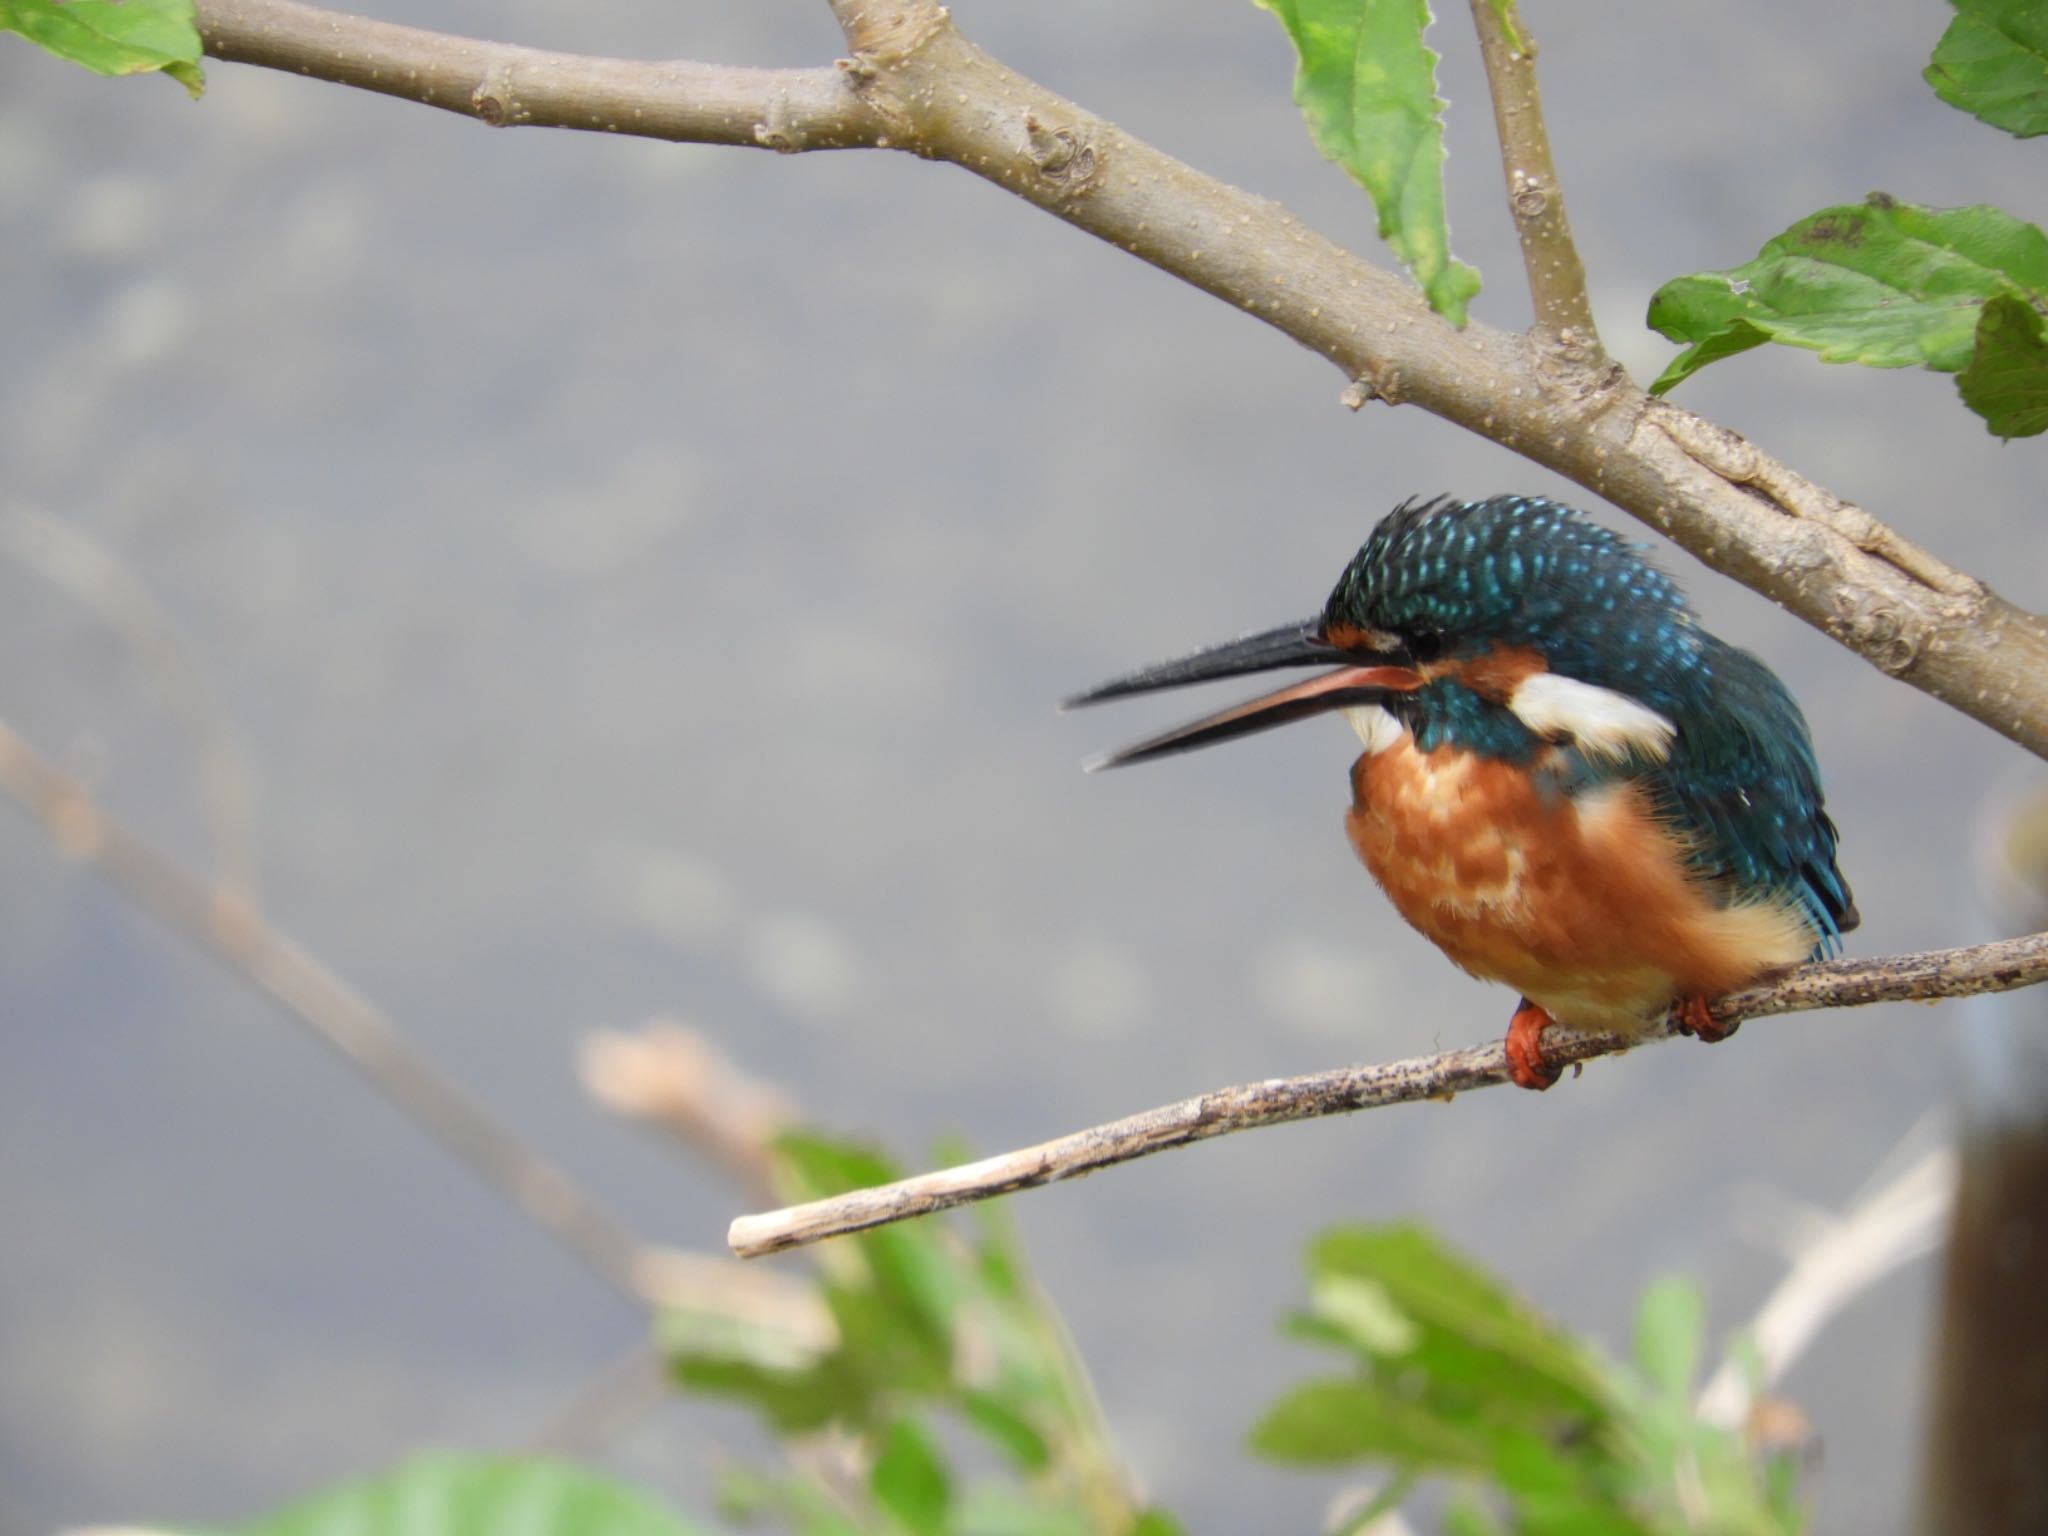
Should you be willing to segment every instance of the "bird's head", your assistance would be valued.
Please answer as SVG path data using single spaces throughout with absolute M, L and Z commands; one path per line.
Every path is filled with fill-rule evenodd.
M 1479 502 L 1410 501 L 1386 516 L 1347 566 L 1318 616 L 1132 672 L 1066 701 L 1068 707 L 1267 670 L 1318 665 L 1331 670 L 1111 754 L 1093 766 L 1117 766 L 1181 752 L 1332 710 L 1349 710 L 1370 747 L 1394 726 L 1414 730 L 1425 748 L 1461 733 L 1477 748 L 1512 755 L 1566 739 L 1598 752 L 1663 754 L 1672 734 L 1671 713 L 1704 663 L 1702 635 L 1678 585 L 1622 539 L 1560 503 L 1504 495 Z

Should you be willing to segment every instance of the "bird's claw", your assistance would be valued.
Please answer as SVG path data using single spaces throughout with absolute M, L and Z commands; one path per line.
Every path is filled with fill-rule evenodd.
M 1673 1021 L 1681 1033 L 1694 1036 L 1706 1044 L 1719 1043 L 1735 1033 L 1740 1021 L 1722 1023 L 1711 1014 L 1709 999 L 1696 995 L 1681 999 L 1672 1010 Z
M 1511 1019 L 1504 1045 L 1510 1079 L 1518 1087 L 1538 1091 L 1546 1090 L 1558 1081 L 1560 1069 L 1544 1062 L 1541 1041 L 1542 1032 L 1554 1022 L 1544 1009 L 1524 999 Z

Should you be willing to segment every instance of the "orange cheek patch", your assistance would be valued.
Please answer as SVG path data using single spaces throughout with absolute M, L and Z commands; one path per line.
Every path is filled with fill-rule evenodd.
M 1475 693 L 1494 702 L 1506 702 L 1524 681 L 1547 670 L 1543 657 L 1532 649 L 1504 647 L 1458 663 L 1451 670 L 1456 677 Z

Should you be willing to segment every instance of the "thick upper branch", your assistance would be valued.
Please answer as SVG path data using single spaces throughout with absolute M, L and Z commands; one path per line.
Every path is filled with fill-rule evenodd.
M 202 29 L 213 53 L 404 96 L 492 121 L 539 123 L 784 149 L 872 144 L 949 160 L 1257 317 L 1333 362 L 1354 383 L 1346 396 L 1417 404 L 1556 470 L 1672 537 L 1708 564 L 1763 593 L 1881 668 L 2048 756 L 2048 626 L 1725 431 L 1642 393 L 1616 367 L 1557 369 L 1551 350 L 1477 323 L 1455 332 L 1429 311 L 1411 285 L 1304 228 L 1282 207 L 1203 175 L 1011 71 L 966 41 L 931 0 L 833 0 L 857 54 L 847 69 L 768 71 L 587 59 L 456 39 L 322 11 L 290 0 L 198 0 Z
M 499 126 L 553 126 L 688 141 L 790 150 L 871 146 L 887 143 L 887 125 L 839 68 L 757 69 L 684 61 L 630 61 L 557 53 L 449 35 L 342 14 L 290 0 L 198 0 L 197 16 L 206 51 L 217 58 L 271 67 L 420 102 Z
M 1077 1176 L 1179 1146 L 1261 1126 L 1430 1099 L 1440 1099 L 1509 1081 L 1505 1049 L 1496 1043 L 1389 1063 L 1350 1067 L 1217 1090 L 999 1156 L 785 1209 L 740 1217 L 731 1224 L 727 1242 L 740 1258 L 754 1257 Z M 1803 966 L 1778 979 L 1734 992 L 1714 1002 L 1713 1017 L 1731 1027 L 1740 1020 L 1821 1008 L 1906 1000 L 1921 1001 L 2014 989 L 2048 980 L 2048 933 L 1978 946 L 1858 961 L 1834 961 Z M 1557 1068 L 1620 1052 L 1677 1032 L 1669 1023 L 1645 1036 L 1548 1030 L 1542 1039 L 1545 1061 Z

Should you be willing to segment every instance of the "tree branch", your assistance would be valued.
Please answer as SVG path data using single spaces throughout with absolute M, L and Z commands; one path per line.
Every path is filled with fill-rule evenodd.
M 750 1258 L 1057 1181 L 1190 1143 L 1257 1127 L 1453 1095 L 1509 1081 L 1504 1047 L 1498 1042 L 1428 1056 L 1259 1082 L 1218 1090 L 995 1157 L 793 1207 L 737 1218 L 729 1229 L 728 1244 L 739 1257 Z M 2010 990 L 2048 980 L 2048 933 L 1983 945 L 1856 961 L 1837 960 L 1801 966 L 1771 981 L 1735 991 L 1715 1001 L 1710 1012 L 1723 1025 L 1779 1014 L 1890 1001 L 1922 1001 Z M 1641 1035 L 1551 1030 L 1543 1034 L 1544 1060 L 1560 1069 L 1678 1033 L 1668 1020 Z
M 1604 361 L 1586 286 L 1584 268 L 1570 230 L 1544 120 L 1535 68 L 1536 47 L 1512 0 L 1470 0 L 1492 100 L 1510 209 L 1521 245 L 1537 327 L 1576 364 L 1591 367 Z
M 929 33 L 946 23 L 946 11 L 933 0 L 826 0 L 846 38 L 850 50 L 876 61 L 910 52 Z
M 1412 285 L 1304 228 L 1286 209 L 1202 174 L 1011 71 L 967 41 L 931 0 L 831 0 L 856 56 L 837 70 L 742 70 L 702 64 L 601 60 L 463 40 L 324 11 L 292 0 L 197 0 L 201 29 L 210 53 L 406 97 L 496 123 L 533 123 L 790 150 L 867 144 L 949 161 L 1251 314 L 1334 363 L 1352 382 L 1345 399 L 1414 403 L 1559 472 L 1665 533 L 1714 568 L 1766 595 L 1874 664 L 2048 757 L 2048 625 L 1943 564 L 1861 510 L 1803 481 L 1737 436 L 1643 393 L 1616 367 L 1561 370 L 1534 340 L 1475 323 L 1455 332 L 1429 311 Z
M 1827 1324 L 1852 1301 L 1898 1268 L 1938 1248 L 1954 1202 L 1959 1164 L 1954 1146 L 1945 1142 L 1913 1160 L 1909 1166 L 1841 1214 L 1815 1213 L 1813 1227 L 1794 1242 L 1790 1268 L 1743 1331 L 1754 1349 L 1753 1362 L 1732 1356 L 1724 1360 L 1697 1397 L 1695 1411 L 1705 1421 L 1733 1429 L 1744 1425 Z
M 812 1293 L 798 1283 L 764 1286 L 729 1260 L 645 1244 L 557 1166 L 526 1147 L 420 1054 L 382 1011 L 233 892 L 206 887 L 95 804 L 88 792 L 0 721 L 0 790 L 40 816 L 60 851 L 98 868 L 120 890 L 174 931 L 218 957 L 234 974 L 277 1002 L 438 1143 L 605 1282 L 643 1304 L 692 1310 L 786 1331 L 797 1341 L 828 1337 L 832 1326 Z
M 292 0 L 199 0 L 197 17 L 205 49 L 214 57 L 292 72 L 419 102 L 498 126 L 560 127 L 673 140 L 767 148 L 785 152 L 813 149 L 887 146 L 887 123 L 858 93 L 845 70 L 828 66 L 803 69 L 761 69 L 682 61 L 646 62 L 587 57 L 476 40 L 338 13 Z

